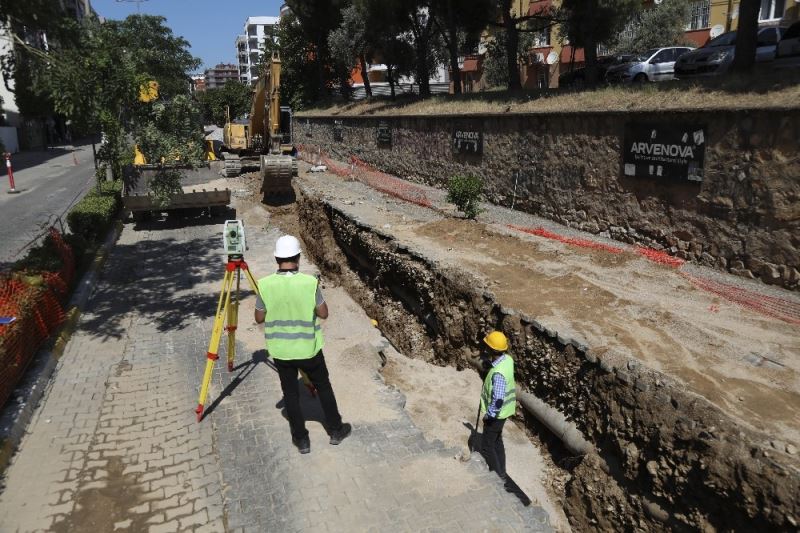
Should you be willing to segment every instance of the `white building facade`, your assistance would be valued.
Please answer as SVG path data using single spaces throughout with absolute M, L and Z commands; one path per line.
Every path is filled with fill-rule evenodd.
M 237 37 L 235 41 L 236 46 L 240 81 L 253 85 L 259 76 L 258 68 L 264 49 L 264 42 L 267 37 L 274 39 L 276 34 L 279 17 L 263 16 L 247 17 L 242 34 Z

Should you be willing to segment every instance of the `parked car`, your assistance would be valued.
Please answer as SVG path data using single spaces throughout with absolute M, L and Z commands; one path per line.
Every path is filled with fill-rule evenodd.
M 680 57 L 675 66 L 675 76 L 682 79 L 697 76 L 710 76 L 723 74 L 728 71 L 733 62 L 736 42 L 736 31 L 721 34 L 701 47 Z M 773 60 L 775 56 L 776 46 L 784 30 L 777 27 L 768 27 L 759 29 L 756 54 L 756 62 L 764 62 Z
M 777 45 L 773 66 L 776 68 L 795 67 L 800 67 L 800 22 L 794 22 L 783 34 Z
M 608 69 L 613 66 L 630 62 L 634 56 L 633 54 L 621 54 L 619 55 L 612 55 L 599 57 L 597 61 L 598 75 L 598 80 L 605 80 L 605 76 Z M 578 88 L 583 88 L 586 84 L 586 67 L 582 67 L 566 72 L 559 76 L 559 87 Z
M 663 48 L 655 48 L 633 57 L 630 62 L 609 68 L 606 74 L 606 80 L 610 83 L 619 83 L 657 81 L 673 79 L 673 67 L 678 57 L 693 50 L 691 47 L 665 47 Z

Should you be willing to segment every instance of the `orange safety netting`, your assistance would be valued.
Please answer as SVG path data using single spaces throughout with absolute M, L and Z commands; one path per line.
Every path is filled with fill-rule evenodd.
M 341 177 L 351 177 L 379 191 L 399 199 L 425 207 L 431 208 L 432 204 L 427 196 L 425 189 L 375 169 L 354 156 L 351 157 L 349 165 L 335 161 L 319 148 L 307 145 L 298 145 L 299 157 L 305 161 L 313 164 L 318 162 L 325 165 L 328 171 Z
M 568 237 L 546 230 L 540 227 L 525 227 L 508 224 L 507 227 L 526 233 L 584 248 L 606 251 L 612 253 L 622 253 L 623 249 L 619 247 L 582 238 Z
M 778 319 L 794 325 L 800 325 L 800 304 L 790 300 L 778 297 L 766 295 L 737 286 L 683 272 L 679 273 L 697 287 L 726 299 L 741 306 L 757 312 L 769 317 Z
M 38 276 L 29 273 L 13 274 L 0 274 L 0 316 L 17 318 L 12 324 L 0 325 L 0 406 L 5 403 L 13 391 L 36 352 L 42 344 L 58 327 L 65 319 L 63 303 L 66 298 L 75 274 L 75 264 L 72 251 L 59 232 L 52 228 L 48 234 L 61 260 L 61 269 L 57 272 L 41 272 L 42 283 L 37 283 Z

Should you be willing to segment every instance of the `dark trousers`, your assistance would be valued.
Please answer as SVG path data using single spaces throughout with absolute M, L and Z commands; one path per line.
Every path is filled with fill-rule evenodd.
M 329 433 L 341 429 L 342 421 L 331 384 L 329 379 L 329 375 L 322 350 L 311 359 L 297 360 L 288 360 L 274 359 L 279 376 L 292 437 L 295 441 L 309 437 L 305 424 L 305 420 L 300 405 L 298 377 L 298 370 L 304 371 L 316 388 L 318 395 L 326 420 L 326 427 Z
M 505 423 L 505 419 L 491 419 L 484 421 L 482 441 L 482 453 L 486 460 L 490 470 L 495 471 L 502 479 L 506 479 L 506 463 L 505 450 L 502 435 L 502 431 Z

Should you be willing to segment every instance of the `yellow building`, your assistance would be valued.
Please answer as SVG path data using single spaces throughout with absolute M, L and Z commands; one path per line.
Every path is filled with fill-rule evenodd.
M 559 41 L 559 28 L 556 26 L 535 35 L 534 46 L 520 64 L 521 82 L 526 89 L 557 87 L 559 74 L 584 65 L 583 49 L 576 49 Z M 739 0 L 697 0 L 692 2 L 690 19 L 687 23 L 686 37 L 698 46 L 702 46 L 711 38 L 728 31 L 736 30 L 738 23 Z M 759 16 L 759 24 L 763 26 L 787 26 L 800 19 L 800 0 L 761 0 L 761 10 Z M 560 4 L 560 0 L 512 0 L 512 15 L 545 13 Z M 486 86 L 483 80 L 478 80 L 477 72 L 464 77 L 470 80 L 469 84 L 464 83 L 468 90 L 480 90 Z M 479 61 L 475 58 L 468 58 L 464 65 L 475 72 L 479 70 Z M 645 7 L 652 5 L 654 0 L 644 0 Z

